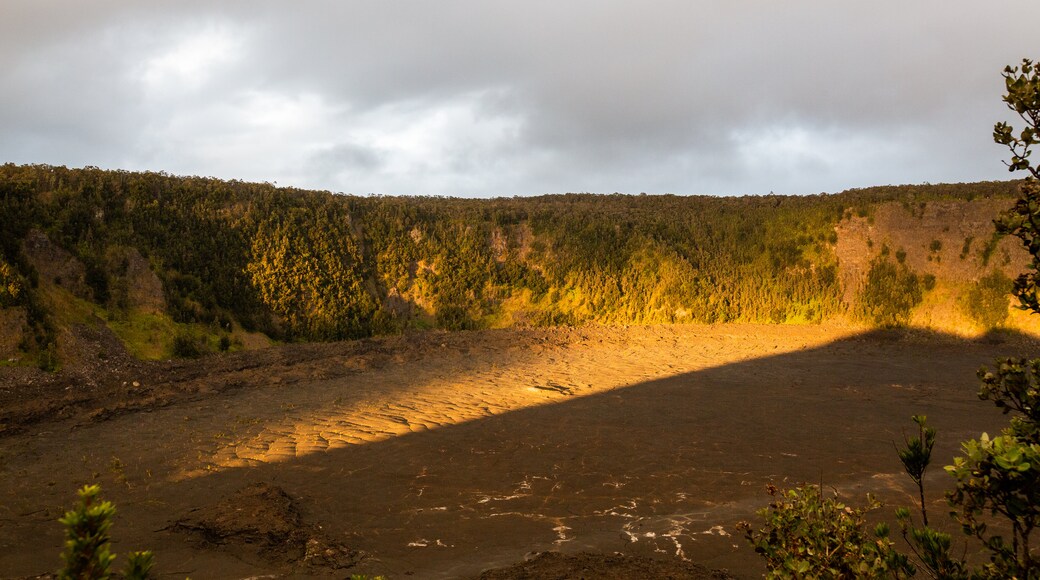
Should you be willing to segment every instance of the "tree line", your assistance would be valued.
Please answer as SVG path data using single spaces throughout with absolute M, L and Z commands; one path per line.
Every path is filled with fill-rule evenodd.
M 236 325 L 284 340 L 336 340 L 431 327 L 458 329 L 515 324 L 702 322 L 817 322 L 845 312 L 833 249 L 836 223 L 844 217 L 867 214 L 879 203 L 1015 196 L 1016 182 L 877 187 L 809 196 L 688 197 L 569 194 L 522 198 L 363 197 L 277 187 L 271 184 L 143 172 L 5 164 L 0 173 L 0 307 L 25 306 L 37 349 L 54 340 L 46 312 L 34 292 L 40 283 L 20 244 L 31 229 L 40 230 L 83 263 L 93 302 L 118 310 L 120 293 L 111 291 L 119 276 L 111 248 L 137 248 L 161 280 L 168 313 L 174 321 L 226 328 Z

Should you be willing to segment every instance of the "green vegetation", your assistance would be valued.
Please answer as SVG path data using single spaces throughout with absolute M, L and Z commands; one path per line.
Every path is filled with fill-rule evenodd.
M 918 427 L 918 435 L 906 438 L 904 442 L 904 448 L 897 452 L 905 471 L 918 488 L 923 523 L 927 526 L 928 522 L 923 480 L 924 473 L 931 461 L 931 454 L 934 447 L 936 436 L 936 430 L 928 426 L 926 415 L 912 416 L 912 420 Z
M 984 567 L 991 577 L 1010 577 L 1031 578 L 1040 575 L 1040 552 L 1031 544 L 1031 535 L 1040 523 L 1040 388 L 1040 359 L 1008 358 L 998 362 L 995 370 L 981 369 L 978 375 L 983 384 L 979 393 L 980 398 L 992 401 L 1006 413 L 1015 412 L 1008 427 L 997 437 L 991 439 L 984 433 L 979 439 L 963 442 L 962 453 L 947 470 L 957 481 L 956 489 L 949 495 L 950 505 L 960 509 L 957 517 L 965 532 L 979 539 L 990 552 L 991 563 Z M 1001 517 L 1011 524 L 1011 541 L 989 531 L 986 515 Z
M 181 358 L 197 358 L 203 353 L 203 349 L 201 348 L 197 339 L 189 334 L 183 333 L 174 336 L 171 349 L 174 356 Z
M 928 292 L 934 289 L 936 285 L 937 281 L 936 277 L 932 274 L 925 274 L 921 279 L 922 284 L 924 291 Z
M 994 270 L 993 272 L 982 278 L 970 288 L 964 298 L 964 308 L 967 314 L 983 328 L 990 329 L 1002 326 L 1008 318 L 1008 302 L 1007 298 L 1013 287 L 1012 280 L 999 270 Z
M 822 489 L 815 486 L 808 486 L 782 491 L 770 485 L 768 490 L 774 501 L 759 513 L 765 520 L 765 527 L 759 530 L 753 529 L 750 523 L 742 522 L 737 526 L 759 554 L 767 561 L 767 578 L 863 578 L 898 577 L 907 564 L 906 558 L 898 553 L 888 535 L 888 525 L 880 524 L 871 531 L 867 530 L 866 515 L 881 505 L 872 499 L 866 508 L 856 508 L 842 503 L 835 494 L 826 498 Z
M 57 574 L 61 580 L 98 580 L 113 577 L 109 569 L 117 556 L 110 549 L 110 530 L 115 511 L 113 504 L 100 498 L 100 486 L 88 485 L 78 491 L 79 503 L 59 520 L 65 527 L 65 549 L 62 555 L 64 566 Z M 129 580 L 141 580 L 148 578 L 154 560 L 151 552 L 132 552 L 127 555 L 127 561 L 123 577 Z
M 904 448 L 898 450 L 904 469 L 918 487 L 921 525 L 916 524 L 909 508 L 896 508 L 895 515 L 910 554 L 902 554 L 888 537 L 889 525 L 882 522 L 868 535 L 864 515 L 881 507 L 869 494 L 867 508 L 848 507 L 836 496 L 824 499 L 822 489 L 812 485 L 784 491 L 769 486 L 769 493 L 776 499 L 759 513 L 765 525 L 758 530 L 745 521 L 737 525 L 754 549 L 765 558 L 770 578 L 912 577 L 920 571 L 933 578 L 1035 578 L 1040 569 L 1040 555 L 1031 543 L 1031 535 L 1040 523 L 1040 399 L 1037 388 L 1040 377 L 1040 360 L 1004 359 L 993 373 L 984 369 L 979 374 L 983 384 L 978 396 L 994 401 L 1000 408 L 1018 413 L 999 437 L 991 439 L 986 434 L 962 444 L 962 454 L 944 469 L 955 478 L 955 489 L 946 494 L 951 514 L 965 535 L 974 538 L 987 555 L 986 561 L 967 558 L 968 546 L 957 548 L 951 535 L 929 526 L 923 474 L 930 463 L 936 434 L 922 415 L 913 417 L 920 434 L 906 439 Z M 1010 540 L 990 526 L 1000 517 L 1011 531 Z
M 952 536 L 930 527 L 926 509 L 923 475 L 931 460 L 936 431 L 927 426 L 924 416 L 913 418 L 920 431 L 898 452 L 905 470 L 918 487 L 922 525 L 915 524 L 908 508 L 897 509 L 895 514 L 914 559 L 894 553 L 882 527 L 877 528 L 877 540 L 862 535 L 858 520 L 835 509 L 825 510 L 820 503 L 811 501 L 814 490 L 796 490 L 785 495 L 797 501 L 775 503 L 761 512 L 767 526 L 757 532 L 748 523 L 741 526 L 752 545 L 765 556 L 772 576 L 826 577 L 861 576 L 907 577 L 920 570 L 935 578 L 1040 578 L 1040 552 L 1033 545 L 1033 533 L 1040 524 L 1040 359 L 1010 358 L 999 360 L 995 369 L 980 369 L 980 399 L 993 401 L 1004 413 L 1014 413 L 1009 426 L 993 439 L 986 435 L 962 443 L 962 452 L 945 470 L 955 479 L 955 488 L 946 494 L 951 513 L 965 535 L 977 541 L 987 559 L 968 560 L 967 549 L 955 550 Z M 1006 123 L 996 124 L 994 140 L 1009 147 L 1012 154 L 1010 170 L 1028 170 L 1033 176 L 1023 184 L 1017 204 L 997 221 L 998 230 L 1020 237 L 1033 258 L 1028 271 L 1017 279 L 1013 288 L 1024 309 L 1040 314 L 1037 273 L 1040 266 L 1040 188 L 1036 180 L 1040 173 L 1028 160 L 1031 147 L 1040 143 L 1040 67 L 1025 59 L 1020 67 L 1006 67 L 1004 74 L 1007 91 L 1004 101 L 1028 123 L 1017 137 Z M 1008 282 L 993 274 L 985 292 L 995 293 Z M 984 298 L 978 298 L 983 316 L 991 314 Z M 850 574 L 841 566 L 848 561 L 860 567 Z M 830 544 L 833 537 L 849 539 L 837 545 Z
M 965 260 L 970 253 L 972 243 L 974 239 L 971 235 L 965 238 L 961 251 L 959 255 L 959 260 Z
M 13 305 L 17 303 L 22 291 L 22 284 L 20 278 L 9 264 L 0 259 L 0 307 L 5 307 Z
M 1008 147 L 1013 157 L 1008 165 L 1010 171 L 1026 170 L 1030 176 L 1021 186 L 1021 194 L 1014 207 L 997 221 L 997 229 L 1000 234 L 1009 234 L 1018 237 L 1034 258 L 1027 271 L 1019 276 L 1014 283 L 1014 290 L 1022 308 L 1040 313 L 1040 277 L 1040 211 L 1040 181 L 1040 170 L 1029 161 L 1033 145 L 1040 144 L 1040 65 L 1025 59 L 1020 67 L 1007 67 L 1004 74 L 1006 89 L 1004 101 L 1008 107 L 1023 119 L 1025 126 L 1019 134 L 1015 134 L 1011 126 L 1006 123 L 998 123 L 993 131 L 995 141 Z
M 6 164 L 0 172 L 0 307 L 25 308 L 29 328 L 22 350 L 42 360 L 66 321 L 59 301 L 82 300 L 141 357 L 168 357 L 178 334 L 192 334 L 207 353 L 220 349 L 219 338 L 235 331 L 262 332 L 276 340 L 337 340 L 423 328 L 467 329 L 494 326 L 584 323 L 731 322 L 813 323 L 846 313 L 834 254 L 835 226 L 843 217 L 868 216 L 880 202 L 914 199 L 916 206 L 928 200 L 1012 195 L 1014 183 L 993 183 L 866 188 L 834 195 L 725 198 L 572 194 L 489 200 L 434 198 L 358 197 L 240 182 L 152 173 Z M 69 295 L 55 301 L 57 280 L 41 280 L 22 242 L 35 229 L 82 264 L 81 281 L 63 280 L 60 289 Z M 889 324 L 901 323 L 906 307 L 897 295 L 909 279 L 900 269 L 895 275 L 882 269 L 877 273 L 896 288 L 872 287 L 871 306 Z M 157 274 L 162 290 L 149 307 L 134 306 L 135 275 L 142 267 Z
M 923 301 L 922 282 L 903 262 L 894 264 L 880 255 L 872 264 L 867 276 L 866 283 L 860 298 L 859 313 L 863 320 L 881 327 L 890 327 L 905 326 L 909 321 L 912 309 Z
M 182 329 L 188 325 L 179 325 L 171 320 L 169 316 L 143 312 L 128 311 L 111 313 L 107 318 L 107 324 L 127 347 L 131 354 L 138 358 L 145 360 L 155 360 L 168 357 L 173 353 L 174 349 L 172 342 L 173 338 L 187 332 Z

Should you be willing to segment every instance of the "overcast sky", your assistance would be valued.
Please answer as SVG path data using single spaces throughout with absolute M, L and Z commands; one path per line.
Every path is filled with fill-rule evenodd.
M 704 1 L 529 0 L 513 2 L 431 0 L 265 1 L 1 0 L 0 13 L 0 162 L 84 165 L 258 181 L 352 193 L 479 196 L 507 196 L 562 192 L 716 194 L 813 193 L 884 184 L 1006 179 L 1005 152 L 991 140 L 993 122 L 1011 118 L 1001 102 L 1003 66 L 1040 55 L 1036 32 L 1040 11 L 1038 0 Z

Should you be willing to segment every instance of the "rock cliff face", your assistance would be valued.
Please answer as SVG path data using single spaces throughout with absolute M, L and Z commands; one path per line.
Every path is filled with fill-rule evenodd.
M 133 247 L 116 246 L 109 249 L 105 258 L 105 270 L 110 273 L 109 290 L 115 303 L 122 308 L 133 308 L 156 314 L 165 312 L 166 306 L 162 283 L 138 249 Z M 65 288 L 78 298 L 98 302 L 98 298 L 86 282 L 86 269 L 83 263 L 64 248 L 50 240 L 44 233 L 37 230 L 30 230 L 23 243 L 23 250 L 44 284 L 52 284 Z
M 22 242 L 22 252 L 35 271 L 38 299 L 49 316 L 49 324 L 54 331 L 57 358 L 67 369 L 91 371 L 99 364 L 112 364 L 129 358 L 126 348 L 109 327 L 107 321 L 88 311 L 92 308 L 88 303 L 108 310 L 110 316 L 114 312 L 143 314 L 165 316 L 167 309 L 162 283 L 140 252 L 134 247 L 112 246 L 106 253 L 103 266 L 106 273 L 103 298 L 88 282 L 88 269 L 81 260 L 40 231 L 32 228 Z M 40 330 L 31 328 L 26 307 L 0 308 L 0 363 L 17 363 L 27 354 L 20 351 L 22 344 Z
M 112 289 L 115 299 L 122 307 L 136 309 L 155 314 L 165 312 L 166 306 L 162 283 L 147 261 L 135 247 L 117 247 L 109 250 L 106 259 L 108 263 L 108 271 L 113 272 Z
M 70 253 L 60 246 L 52 242 L 44 233 L 34 229 L 30 230 L 23 243 L 23 251 L 41 279 L 46 283 L 51 283 L 66 288 L 76 296 L 83 299 L 90 300 L 94 298 L 92 292 L 85 282 L 86 272 L 84 265 Z
M 846 304 L 853 309 L 861 297 L 868 274 L 875 260 L 882 259 L 904 264 L 917 275 L 934 277 L 935 287 L 927 291 L 921 305 L 916 308 L 911 319 L 913 324 L 949 331 L 982 330 L 966 315 L 964 303 L 967 292 L 984 277 L 1000 271 L 1011 280 L 1023 272 L 1031 257 L 1016 237 L 995 237 L 993 220 L 1013 203 L 1007 199 L 980 199 L 969 201 L 933 201 L 914 204 L 893 202 L 878 205 L 868 216 L 846 216 L 836 227 L 837 239 L 835 250 Z M 1040 325 L 1026 314 L 1013 310 L 1008 325 L 1025 330 L 1039 330 Z

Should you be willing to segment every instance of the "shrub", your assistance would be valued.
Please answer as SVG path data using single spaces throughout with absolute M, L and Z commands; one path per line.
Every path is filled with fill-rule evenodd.
M 990 552 L 990 563 L 983 567 L 983 572 L 991 577 L 1010 577 L 1031 578 L 1040 577 L 1040 553 L 1032 549 L 1031 534 L 1040 524 L 1040 359 L 1006 358 L 999 361 L 995 370 L 981 369 L 978 374 L 982 384 L 979 393 L 980 399 L 991 400 L 1006 413 L 1015 412 L 1009 427 L 1003 430 L 1000 436 L 990 439 L 984 432 L 978 440 L 970 440 L 962 444 L 963 455 L 954 459 L 954 464 L 945 469 L 957 480 L 957 486 L 949 496 L 951 506 L 959 509 L 958 519 L 966 532 L 980 539 Z M 1011 542 L 990 532 L 980 517 L 986 513 L 1007 519 L 1011 524 Z
M 936 285 L 936 277 L 931 274 L 925 274 L 922 278 L 922 284 L 925 291 L 930 291 L 934 289 Z
M 79 503 L 58 520 L 65 526 L 65 549 L 62 555 L 64 566 L 58 573 L 58 577 L 63 580 L 107 579 L 111 576 L 109 569 L 116 557 L 110 550 L 110 539 L 109 532 L 115 511 L 113 504 L 100 498 L 100 487 L 96 485 L 87 485 L 78 491 Z M 131 552 L 127 558 L 127 565 L 123 576 L 129 580 L 147 579 L 154 561 L 151 552 Z
M 972 241 L 973 243 L 973 236 L 969 236 L 965 238 L 959 257 L 962 260 L 966 259 L 970 252 Z
M 945 469 L 957 480 L 954 490 L 945 494 L 953 516 L 964 533 L 977 539 L 988 554 L 988 562 L 973 567 L 965 558 L 967 550 L 955 556 L 953 536 L 930 527 L 925 500 L 924 473 L 930 462 L 936 434 L 922 415 L 913 417 L 920 434 L 906 439 L 899 455 L 905 470 L 918 488 L 921 525 L 915 524 L 910 508 L 899 507 L 894 514 L 912 556 L 899 553 L 888 538 L 889 526 L 883 522 L 876 527 L 872 538 L 865 530 L 865 514 L 880 507 L 869 495 L 867 508 L 851 508 L 833 498 L 824 499 L 819 487 L 807 486 L 781 492 L 769 485 L 769 493 L 776 499 L 758 514 L 765 519 L 765 527 L 756 531 L 745 521 L 737 525 L 757 552 L 765 558 L 769 577 L 909 577 L 922 570 L 934 578 L 1040 578 L 1040 554 L 1031 549 L 1032 533 L 1040 523 L 1040 360 L 1005 359 L 994 373 L 983 369 L 979 374 L 983 384 L 978 396 L 995 401 L 998 407 L 1019 413 L 999 437 L 991 439 L 986 434 L 962 444 L 963 454 Z M 1010 540 L 990 530 L 986 516 L 1006 518 L 1011 528 Z
M 980 279 L 969 291 L 965 296 L 964 303 L 964 308 L 967 314 L 977 323 L 987 329 L 1002 326 L 1007 319 L 1008 315 L 1008 302 L 1007 297 L 1012 288 L 1013 282 L 1001 270 L 994 270 L 992 273 Z
M 436 314 L 436 318 L 438 325 L 448 330 L 458 331 L 475 329 L 477 325 L 470 317 L 469 313 L 466 308 L 453 304 L 446 304 L 438 307 Z
M 888 537 L 888 525 L 880 524 L 871 532 L 867 531 L 866 514 L 879 508 L 881 504 L 869 497 L 866 508 L 853 508 L 839 501 L 837 494 L 825 498 L 822 488 L 810 485 L 783 491 L 771 485 L 767 489 L 775 501 L 758 513 L 765 519 L 765 528 L 755 530 L 748 522 L 741 522 L 738 527 L 759 554 L 765 558 L 768 570 L 766 578 L 814 578 L 818 577 L 839 578 L 881 577 L 891 575 L 899 577 L 908 566 L 906 558 L 897 553 Z
M 923 416 L 912 417 L 919 430 L 918 435 L 907 438 L 899 454 L 905 470 L 918 488 L 921 525 L 915 523 L 909 508 L 897 508 L 895 516 L 913 557 L 898 553 L 888 539 L 888 526 L 880 523 L 872 538 L 864 532 L 864 514 L 879 506 L 872 499 L 865 510 L 850 508 L 834 499 L 824 499 L 818 487 L 808 486 L 780 493 L 771 485 L 768 492 L 777 499 L 759 514 L 766 520 L 765 528 L 756 531 L 744 521 L 738 526 L 758 553 L 766 559 L 770 577 L 905 577 L 923 569 L 934 578 L 1040 578 L 1040 554 L 1032 546 L 1032 534 L 1040 524 L 1040 359 L 1007 358 L 999 362 L 995 370 L 980 369 L 980 399 L 991 400 L 1006 413 L 1015 412 L 1010 425 L 995 439 L 986 435 L 962 443 L 962 454 L 944 469 L 956 479 L 955 488 L 946 494 L 951 513 L 964 533 L 978 540 L 988 556 L 987 562 L 972 567 L 964 555 L 954 555 L 953 536 L 930 527 L 925 500 L 924 473 L 930 462 L 936 435 Z M 988 524 L 995 517 L 1008 521 L 1010 538 L 992 531 Z
M 859 311 L 861 318 L 878 326 L 885 327 L 905 326 L 908 322 L 913 308 L 921 302 L 923 295 L 919 278 L 904 264 L 894 264 L 882 258 L 878 258 L 873 262 L 860 298 Z
M 171 348 L 173 356 L 181 358 L 196 358 L 203 354 L 199 344 L 194 337 L 189 334 L 182 333 L 174 336 Z
M 988 554 L 988 562 L 972 567 L 963 556 L 953 557 L 951 536 L 930 528 L 924 503 L 923 472 L 930 462 L 935 434 L 921 417 L 913 417 L 919 428 L 919 436 L 906 439 L 906 448 L 899 453 L 905 469 L 920 489 L 922 527 L 915 526 L 908 508 L 897 509 L 896 517 L 919 566 L 936 578 L 1040 578 L 1040 552 L 1032 547 L 1032 533 L 1040 524 L 1040 359 L 1005 358 L 992 371 L 984 368 L 977 373 L 982 383 L 978 398 L 992 401 L 1006 413 L 1016 414 L 998 437 L 981 436 L 962 444 L 962 452 L 946 470 L 957 482 L 946 498 L 963 532 L 979 540 Z M 1027 170 L 1031 176 L 1022 186 L 1020 200 L 996 222 L 998 233 L 1017 235 L 1033 256 L 1028 271 L 1015 281 L 1014 292 L 1024 309 L 1040 314 L 1040 223 L 1035 219 L 1040 200 L 1040 170 L 1028 161 L 1032 146 L 1040 144 L 1040 67 L 1025 59 L 1020 67 L 1006 67 L 1004 75 L 1007 92 L 1003 101 L 1028 124 L 1019 135 L 1007 123 L 998 123 L 994 130 L 994 141 L 1007 146 L 1012 153 L 1009 170 Z M 746 525 L 748 539 L 766 558 L 773 576 L 823 572 L 830 575 L 829 552 L 818 548 L 830 546 L 831 537 L 850 538 L 839 550 L 854 559 L 857 554 L 868 556 L 886 548 L 860 535 L 846 533 L 856 527 L 843 515 L 805 502 L 802 491 L 790 496 L 800 501 L 773 504 L 763 512 L 768 528 L 756 534 Z M 893 576 L 916 571 L 908 561 L 886 556 Z M 986 519 L 1003 518 L 1010 526 L 1010 540 L 990 530 Z M 822 512 L 828 519 L 807 519 Z M 995 274 L 991 286 L 1003 284 Z M 813 552 L 798 549 L 802 546 L 814 547 Z M 988 258 L 992 242 L 982 256 Z

